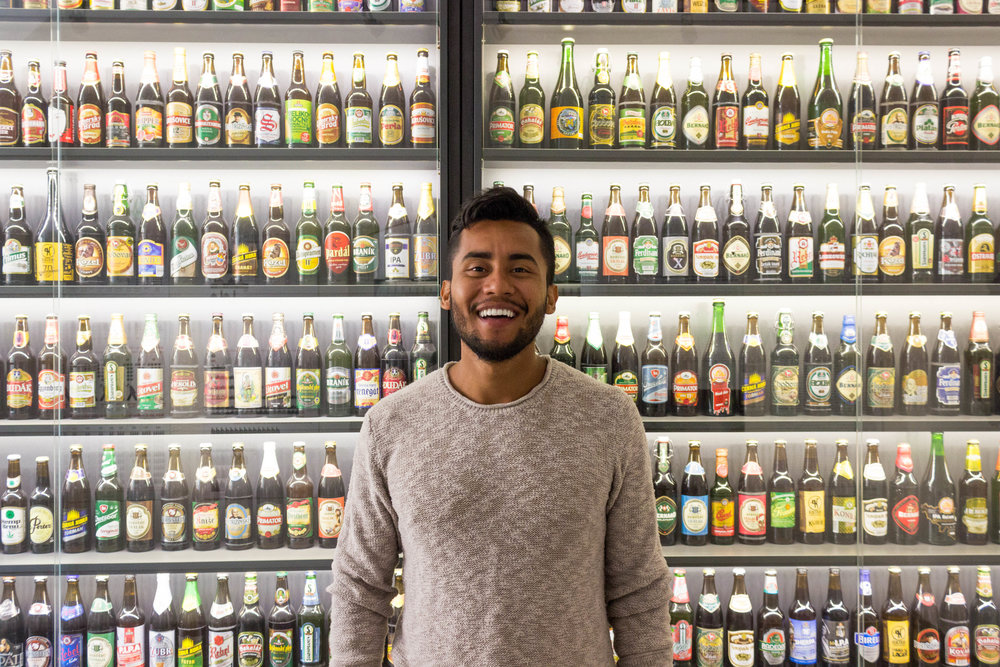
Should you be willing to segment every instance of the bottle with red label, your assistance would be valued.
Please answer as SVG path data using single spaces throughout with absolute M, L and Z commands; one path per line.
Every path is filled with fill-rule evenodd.
M 718 218 L 711 201 L 711 186 L 703 183 L 700 187 L 700 197 L 698 207 L 696 211 L 691 236 L 691 264 L 696 283 L 715 282 L 718 278 L 720 267 L 720 248 Z
M 710 538 L 712 544 L 723 545 L 730 545 L 734 543 L 735 527 L 735 512 L 734 493 L 728 477 L 728 450 L 724 448 L 715 449 L 716 461 L 715 482 L 709 493 L 711 517 L 710 528 Z
M 223 285 L 229 283 L 230 249 L 229 241 L 230 237 L 229 227 L 223 216 L 223 208 L 220 181 L 212 180 L 209 185 L 207 212 L 207 217 L 201 228 L 200 252 L 201 264 L 201 271 L 205 284 L 212 285 Z
M 416 78 L 414 87 L 409 98 L 410 119 L 408 136 L 410 145 L 414 147 L 433 147 L 436 142 L 436 96 L 430 82 L 429 52 L 425 47 L 417 50 L 416 69 Z M 542 116 L 542 125 L 544 125 L 544 110 Z
M 741 544 L 762 544 L 765 540 L 767 524 L 767 491 L 762 468 L 758 459 L 758 440 L 747 440 L 745 459 L 741 469 L 737 489 L 737 525 L 738 539 Z
M 916 667 L 927 667 L 940 665 L 941 659 L 941 646 L 939 626 L 939 617 L 930 580 L 930 567 L 918 567 L 918 580 L 914 606 L 911 612 L 911 627 L 910 632 L 912 644 L 912 664 Z
M 67 383 L 67 360 L 59 342 L 59 328 L 57 315 L 47 315 L 45 323 L 44 346 L 38 356 L 38 379 L 37 398 L 38 418 L 43 419 L 60 419 L 66 407 Z
M 282 103 L 280 93 L 273 69 L 273 54 L 269 51 L 262 52 L 261 69 L 254 95 L 254 125 L 253 134 L 256 147 L 275 147 L 281 144 L 282 132 L 281 111 Z
M 279 467 L 276 456 L 276 442 L 267 441 L 262 444 L 264 452 L 255 497 L 255 509 L 257 541 L 258 548 L 267 549 L 277 548 L 285 545 L 285 490 L 281 480 Z
M 50 144 L 54 146 L 70 147 L 75 145 L 76 115 L 76 107 L 68 95 L 66 61 L 60 60 L 55 63 L 54 74 L 53 92 L 48 104 L 48 139 Z
M 634 402 L 638 401 L 639 379 L 639 359 L 635 344 L 630 322 L 630 312 L 622 310 L 619 314 L 619 325 L 611 360 L 611 384 L 620 388 Z
M 672 646 L 673 666 L 678 667 L 691 667 L 693 663 L 693 611 L 689 595 L 686 578 L 686 570 L 682 568 L 676 568 L 673 574 L 673 583 L 669 611 Z
M 289 283 L 290 277 L 289 269 L 291 260 L 290 243 L 290 232 L 284 220 L 284 210 L 282 188 L 281 184 L 271 184 L 269 207 L 269 219 L 263 229 L 263 242 L 261 248 L 261 266 L 265 284 L 274 285 L 284 285 Z
M 115 639 L 116 655 L 115 664 L 119 667 L 144 667 L 147 659 L 146 651 L 145 614 L 139 601 L 136 583 L 136 575 L 127 573 L 124 578 L 124 588 L 122 604 L 116 618 L 116 635 Z
M 350 276 L 352 232 L 350 221 L 346 218 L 343 188 L 342 184 L 333 184 L 331 192 L 331 208 L 330 217 L 324 227 L 324 246 L 325 282 L 329 284 L 348 284 Z
M 627 222 L 624 208 L 621 201 L 621 186 L 613 183 L 610 187 L 609 203 L 606 211 L 601 234 L 602 244 L 602 282 L 609 284 L 623 284 L 629 281 L 629 250 L 630 242 Z
M 914 468 L 911 453 L 911 446 L 907 443 L 899 443 L 897 447 L 896 466 L 896 475 L 889 489 L 889 507 L 888 538 L 891 543 L 907 545 L 916 544 L 918 540 L 918 530 L 920 522 L 920 509 L 918 497 L 918 484 L 913 473 Z
M 136 95 L 135 110 L 135 143 L 137 147 L 162 147 L 164 137 L 164 113 L 165 107 L 156 66 L 156 53 L 152 51 L 144 51 L 144 66 L 140 80 L 140 86 Z
M 212 313 L 212 332 L 208 340 L 203 373 L 203 399 L 204 411 L 207 416 L 216 416 L 230 414 L 232 410 L 232 398 L 233 390 L 232 381 L 233 371 L 227 343 L 223 333 L 223 315 L 219 313 Z
M 28 315 L 16 315 L 12 346 L 7 358 L 6 391 L 6 405 L 8 409 L 8 418 L 14 420 L 35 418 L 35 386 L 37 367 L 37 360 L 29 345 Z
M 673 407 L 673 414 L 677 416 L 694 416 L 698 414 L 699 394 L 699 362 L 694 339 L 690 331 L 690 312 L 683 311 L 678 314 L 678 330 L 670 356 L 669 367 L 672 373 L 671 384 L 671 403 Z
M 172 417 L 191 417 L 200 414 L 199 389 L 198 391 L 199 379 L 198 375 L 199 365 L 190 333 L 190 316 L 182 312 L 178 317 L 178 333 L 173 347 L 170 365 L 170 413 Z
M 940 122 L 942 138 L 942 148 L 948 150 L 963 150 L 968 148 L 970 139 L 969 104 L 969 97 L 962 85 L 962 74 L 960 58 L 960 48 L 950 48 L 948 53 L 947 82 L 940 98 Z
M 95 52 L 88 52 L 85 57 L 84 72 L 78 95 L 77 110 L 77 134 L 80 146 L 101 147 L 105 146 L 105 119 L 104 115 L 105 99 Z
M 969 144 L 970 150 L 1000 150 L 1000 95 L 995 87 L 992 60 L 991 56 L 983 56 L 980 60 L 976 86 L 969 102 L 969 113 L 971 134 Z
M 738 147 L 740 139 L 740 103 L 739 96 L 732 70 L 732 55 L 724 52 L 721 57 L 720 73 L 712 103 L 713 113 L 712 123 L 715 149 L 734 149 Z
M 36 60 L 28 60 L 28 86 L 19 110 L 20 118 L 21 145 L 43 147 L 48 145 L 47 116 L 48 103 L 44 97 L 42 89 L 40 63 Z
M 705 413 L 711 416 L 732 416 L 735 410 L 736 376 L 735 359 L 726 337 L 724 315 L 724 301 L 716 298 L 713 302 L 713 316 L 712 335 L 707 352 L 702 364 L 703 383 L 702 391 Z
M 921 525 L 919 535 L 921 543 L 943 546 L 953 545 L 956 541 L 956 489 L 948 470 L 945 454 L 942 432 L 932 432 L 931 456 L 923 479 L 920 485 L 919 494 Z
M 388 344 L 381 358 L 381 398 L 384 398 L 406 386 L 409 382 L 409 360 L 408 353 L 403 343 L 399 313 L 390 313 L 389 318 Z
M 289 414 L 292 408 L 292 360 L 288 345 L 283 313 L 274 313 L 272 329 L 269 339 L 269 345 L 265 362 L 264 379 L 264 406 L 268 416 L 281 416 Z
M 200 461 L 196 470 L 194 488 L 192 494 L 191 529 L 193 549 L 201 551 L 219 549 L 222 535 L 220 504 L 220 486 L 212 457 L 212 443 L 201 443 L 200 448 Z
M 336 442 L 331 440 L 325 443 L 325 459 L 320 478 L 317 496 L 317 540 L 320 547 L 325 548 L 335 548 L 343 524 L 345 504 L 345 494 L 343 477 L 337 461 L 336 448 Z
M 993 596 L 990 567 L 980 565 L 977 569 L 977 580 L 975 596 L 971 610 L 970 623 L 972 659 L 977 666 L 997 664 L 1000 660 L 1000 614 L 994 601 Z

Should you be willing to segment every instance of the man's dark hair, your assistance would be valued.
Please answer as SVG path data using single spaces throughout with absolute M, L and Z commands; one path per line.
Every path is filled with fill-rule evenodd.
M 540 218 L 535 208 L 513 188 L 500 186 L 484 190 L 466 201 L 457 215 L 452 221 L 450 231 L 448 260 L 449 274 L 459 243 L 461 233 L 482 220 L 506 220 L 525 223 L 530 226 L 537 232 L 543 257 L 546 264 L 546 286 L 554 283 L 555 254 L 553 237 L 545 222 Z

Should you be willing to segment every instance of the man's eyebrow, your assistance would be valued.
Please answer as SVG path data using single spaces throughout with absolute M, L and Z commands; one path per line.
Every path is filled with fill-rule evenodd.
M 537 262 L 535 258 L 531 254 L 523 253 L 513 253 L 508 256 L 508 260 L 525 260 L 531 262 L 537 266 Z
M 493 259 L 493 254 L 488 251 L 470 251 L 463 256 L 462 260 L 475 259 Z M 537 266 L 537 260 L 531 254 L 525 253 L 513 253 L 508 256 L 508 260 L 517 261 L 529 261 Z

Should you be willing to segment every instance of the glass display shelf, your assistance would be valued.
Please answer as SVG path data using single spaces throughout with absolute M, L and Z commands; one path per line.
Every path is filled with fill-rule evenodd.
M 355 433 L 360 431 L 362 423 L 361 417 L 343 417 L 309 418 L 287 417 L 282 418 L 219 416 L 182 419 L 169 418 L 146 420 L 136 418 L 119 420 L 98 419 L 88 420 L 8 420 L 0 421 L 0 436 L 42 436 L 55 434 L 63 436 L 139 436 L 196 434 L 217 435 L 310 433 Z
M 323 25 L 436 25 L 438 18 L 435 11 L 415 12 L 337 12 L 277 11 L 257 12 L 253 11 L 115 10 L 64 9 L 58 11 L 59 22 L 84 23 L 121 23 L 192 24 L 257 24 L 271 26 Z M 54 10 L 38 9 L 6 8 L 0 10 L 0 21 L 37 22 L 49 22 L 57 15 Z
M 823 432 L 836 432 L 853 433 L 859 430 L 866 432 L 988 431 L 1000 430 L 1000 415 L 986 416 L 939 416 L 935 415 L 919 416 L 894 415 L 885 417 L 863 416 L 824 416 L 801 415 L 792 417 L 742 417 L 708 417 L 704 416 L 686 417 L 642 418 L 647 432 L 683 433 L 712 432 L 794 432 L 798 433 Z
M 226 286 L 204 285 L 68 285 L 58 286 L 30 285 L 24 286 L 0 285 L 0 298 L 45 298 L 49 297 L 101 299 L 114 298 L 232 298 L 325 297 L 437 297 L 439 288 L 436 282 L 414 283 L 390 283 L 366 285 L 265 285 L 230 285 Z
M 736 296 L 853 296 L 859 293 L 864 296 L 909 296 L 917 292 L 924 296 L 985 296 L 1000 295 L 1000 283 L 861 283 L 860 288 L 854 283 L 718 283 L 688 283 L 636 284 L 616 285 L 567 283 L 557 284 L 559 297 L 579 297 L 602 296 L 616 297 L 689 296 L 706 298 Z M 5 288 L 0 287 L 0 296 Z
M 859 562 L 864 566 L 885 566 L 912 563 L 950 565 L 980 565 L 986 562 L 995 562 L 998 548 L 997 544 L 936 546 L 926 544 L 902 545 L 889 543 L 881 545 L 839 545 L 831 544 L 809 545 L 800 544 L 786 545 L 767 544 L 745 545 L 739 543 L 732 545 L 710 545 L 695 547 L 678 544 L 661 548 L 670 567 L 696 567 L 731 566 L 735 563 L 745 567 L 764 566 L 768 567 L 825 566 L 857 566 Z
M 418 169 L 434 169 L 438 167 L 437 150 L 433 148 L 322 148 L 313 147 L 299 149 L 250 147 L 244 148 L 102 148 L 69 147 L 58 149 L 58 157 L 63 168 L 122 162 L 149 164 L 157 169 L 170 168 L 191 168 L 193 162 L 205 167 L 226 163 L 241 163 L 246 167 L 254 168 L 256 163 L 266 163 L 267 169 L 279 166 L 295 166 L 305 163 L 348 163 L 353 168 L 363 168 L 371 164 L 383 168 Z M 0 147 L 0 160 L 11 162 L 55 162 L 57 149 L 51 147 Z
M 873 151 L 763 150 L 691 150 L 669 149 L 613 149 L 605 150 L 583 149 L 519 148 L 483 148 L 484 168 L 499 168 L 511 163 L 530 163 L 530 169 L 588 167 L 610 163 L 646 164 L 669 163 L 700 164 L 705 163 L 730 165 L 747 163 L 792 166 L 800 164 L 839 165 L 853 165 L 859 162 L 866 165 L 886 165 L 903 168 L 912 165 L 940 164 L 987 165 L 1000 163 L 1000 151 L 964 151 L 948 150 L 926 151 Z

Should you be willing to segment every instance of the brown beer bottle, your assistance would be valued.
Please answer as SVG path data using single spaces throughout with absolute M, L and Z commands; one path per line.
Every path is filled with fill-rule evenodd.
M 930 581 L 930 567 L 918 567 L 918 581 L 914 606 L 910 613 L 910 634 L 912 641 L 913 653 L 911 663 L 914 667 L 935 667 L 940 665 L 941 659 L 940 631 L 938 625 L 939 619 L 934 596 Z
M 326 223 L 324 229 L 324 263 L 326 267 L 326 284 L 347 284 L 350 277 L 352 230 L 350 221 L 346 218 L 343 188 L 342 184 L 333 184 L 331 191 L 330 218 Z
M 291 259 L 290 245 L 290 232 L 284 220 L 284 210 L 282 188 L 281 184 L 272 184 L 269 203 L 269 218 L 263 229 L 263 241 L 261 249 L 261 266 L 265 285 L 284 285 L 289 283 L 290 275 L 289 271 Z
M 88 52 L 85 56 L 84 70 L 77 100 L 77 121 L 78 129 L 77 134 L 80 146 L 101 147 L 105 146 L 105 123 L 104 112 L 105 100 L 98 67 L 96 52 Z M 0 136 L 0 146 L 4 143 Z
M 200 448 L 200 461 L 196 473 L 191 505 L 192 545 L 194 550 L 213 550 L 219 548 L 221 539 L 220 502 L 220 489 L 215 467 L 212 458 L 212 443 L 201 443 Z
M 69 407 L 68 416 L 73 419 L 93 418 L 97 416 L 96 400 L 97 394 L 97 377 L 101 366 L 94 352 L 89 315 L 79 315 L 78 320 L 78 330 L 76 336 L 76 350 L 69 360 L 68 387 Z
M 910 634 L 909 613 L 903 597 L 901 581 L 901 568 L 893 566 L 888 568 L 889 578 L 886 600 L 881 616 L 882 656 L 884 663 L 889 667 L 897 665 L 910 665 Z
M 81 445 L 70 445 L 70 462 L 64 479 L 61 502 L 60 543 L 62 551 L 66 553 L 80 553 L 90 550 L 93 532 L 92 509 L 90 487 L 83 465 Z
M 785 618 L 779 604 L 777 569 L 766 569 L 764 574 L 763 601 L 758 613 L 758 619 L 757 623 L 760 655 L 762 659 L 760 665 L 785 665 L 787 658 L 787 638 Z
M 280 477 L 280 471 L 276 456 L 276 443 L 272 441 L 263 442 L 264 452 L 256 492 L 256 501 L 255 508 L 258 548 L 267 549 L 277 548 L 285 545 L 285 490 Z
M 216 595 L 210 610 L 207 626 L 207 664 L 227 665 L 236 663 L 239 648 L 236 641 L 237 619 L 234 607 L 231 600 L 229 589 L 229 574 L 216 574 Z
M 79 284 L 99 284 L 106 281 L 106 262 L 104 250 L 106 243 L 106 235 L 99 220 L 96 193 L 96 185 L 85 183 L 81 218 L 76 228 L 76 238 L 74 247 L 75 269 Z
M 319 417 L 322 399 L 322 369 L 323 365 L 317 338 L 314 329 L 312 313 L 303 313 L 303 332 L 298 344 L 295 368 L 295 397 L 297 414 L 301 417 Z
M 939 615 L 941 651 L 941 664 L 950 667 L 961 667 L 969 665 L 972 651 L 969 609 L 959 583 L 960 568 L 955 566 L 947 567 L 948 578 L 944 595 L 940 603 Z
M 165 412 L 164 389 L 164 361 L 157 323 L 157 315 L 148 313 L 145 317 L 145 325 L 141 341 L 136 371 L 136 384 L 137 410 L 140 418 L 159 418 L 164 416 Z
M 163 550 L 172 551 L 186 549 L 190 541 L 190 519 L 191 497 L 190 490 L 181 466 L 180 455 L 180 445 L 172 444 L 168 446 L 168 463 L 166 472 L 163 476 L 160 492 L 160 545 Z
M 206 285 L 223 285 L 229 283 L 230 247 L 230 229 L 223 216 L 223 207 L 220 182 L 212 179 L 209 183 L 209 189 L 207 209 L 207 217 L 201 228 L 201 272 Z
M 145 654 L 146 648 L 146 639 L 145 614 L 139 600 L 136 582 L 136 575 L 131 573 L 124 576 L 124 588 L 121 607 L 116 618 L 116 646 L 117 664 L 121 666 L 143 664 L 147 658 Z
M 956 336 L 952 328 L 952 312 L 945 311 L 940 314 L 940 326 L 937 337 L 937 343 L 930 359 L 929 392 L 930 413 L 936 415 L 959 415 L 961 404 L 962 378 L 962 360 L 958 348 Z
M 138 284 L 143 285 L 159 285 L 164 283 L 166 259 L 165 255 L 167 234 L 159 204 L 157 184 L 148 184 L 147 189 L 147 196 L 137 234 L 137 249 L 136 253 Z
M 669 367 L 672 373 L 671 392 L 671 401 L 673 408 L 673 413 L 677 416 L 694 416 L 698 414 L 699 390 L 699 368 L 698 357 L 694 339 L 690 332 L 690 312 L 683 311 L 678 314 L 678 330 L 670 356 Z
M 926 338 L 920 332 L 920 312 L 913 311 L 909 315 L 909 329 L 905 346 L 900 358 L 899 384 L 900 404 L 902 413 L 906 415 L 922 415 L 926 413 L 929 381 L 927 372 L 928 364 L 928 356 L 926 348 Z
M 867 448 L 863 470 L 862 491 L 862 537 L 865 544 L 885 544 L 886 540 L 888 524 L 888 484 L 884 469 L 879 458 L 879 441 L 875 439 L 869 439 L 865 441 Z
M 798 567 L 796 571 L 795 597 L 788 614 L 789 622 L 789 658 L 793 664 L 803 664 L 808 665 L 817 663 L 817 614 L 810 600 L 808 578 L 808 572 L 806 568 Z
M 21 140 L 21 97 L 17 90 L 14 75 L 11 50 L 0 50 L 0 146 L 17 146 Z
M 67 384 L 67 360 L 59 341 L 59 325 L 57 316 L 51 314 L 46 317 L 45 324 L 44 345 L 38 356 L 37 404 L 39 419 L 62 419 L 66 406 Z
M 288 347 L 283 313 L 274 313 L 272 330 L 269 339 L 269 347 L 265 361 L 264 380 L 265 384 L 264 393 L 264 406 L 268 416 L 274 417 L 287 415 L 291 411 L 292 405 L 292 360 Z
M 234 285 L 252 285 L 257 284 L 261 259 L 259 230 L 253 211 L 250 195 L 250 185 L 245 183 L 239 186 L 239 198 L 231 232 L 232 236 L 230 243 L 231 255 L 231 271 Z
M 689 453 L 682 477 L 680 510 L 681 526 L 681 543 L 688 546 L 704 546 L 707 542 L 707 537 L 709 530 L 709 492 L 705 471 L 700 455 L 701 443 L 693 439 L 689 444 Z
M 315 119 L 317 146 L 322 147 L 339 147 L 343 145 L 343 113 L 342 98 L 337 81 L 334 65 L 334 57 L 332 52 L 327 51 L 322 54 L 322 65 L 316 95 L 316 104 Z
M 233 385 L 232 381 L 233 371 L 231 360 L 228 351 L 228 346 L 223 333 L 223 317 L 221 313 L 212 313 L 212 332 L 208 340 L 203 373 L 204 408 L 206 416 L 216 416 L 230 414 L 232 410 L 232 401 Z
M 745 458 L 742 466 L 737 487 L 737 528 L 739 542 L 743 544 L 762 544 L 765 540 L 767 524 L 767 491 L 762 469 L 758 460 L 758 442 L 754 440 L 747 440 Z
M 896 466 L 896 476 L 890 488 L 889 497 L 890 518 L 888 531 L 889 541 L 894 544 L 916 544 L 921 513 L 917 494 L 919 487 L 914 475 L 911 448 L 908 443 L 899 443 L 897 447 Z
M 989 334 L 983 311 L 975 311 L 970 331 L 969 342 L 964 354 L 964 366 L 962 370 L 962 413 L 973 415 L 990 415 L 993 410 L 993 384 L 996 373 L 993 367 L 993 356 L 989 342 Z
M 308 474 L 304 442 L 293 442 L 292 471 L 285 488 L 286 517 L 288 541 L 288 547 L 295 549 L 312 547 L 315 540 L 315 488 Z
M 409 382 L 409 356 L 403 343 L 399 313 L 390 313 L 386 347 L 381 358 L 381 399 L 404 388 Z
M 198 397 L 198 377 L 199 365 L 190 331 L 190 317 L 187 313 L 178 314 L 178 334 L 173 347 L 170 365 L 170 413 L 172 417 L 181 418 L 197 416 L 200 412 Z
M 166 96 L 165 141 L 167 147 L 172 148 L 190 147 L 194 144 L 193 123 L 194 98 L 189 90 L 186 57 L 185 47 L 175 47 L 172 85 Z
M 125 526 L 126 548 L 129 552 L 142 552 L 152 550 L 154 545 L 154 520 L 153 509 L 155 493 L 147 461 L 147 445 L 138 443 L 135 447 L 135 458 L 128 485 L 125 494 Z
M 257 147 L 276 147 L 281 144 L 282 132 L 281 110 L 282 106 L 281 98 L 273 68 L 273 54 L 269 51 L 263 51 L 261 58 L 261 68 L 254 95 L 254 139 Z
M 253 416 L 258 415 L 262 412 L 263 404 L 263 368 L 259 345 L 253 330 L 253 314 L 246 313 L 242 315 L 243 325 L 243 332 L 237 343 L 236 354 L 233 367 L 233 392 L 234 406 L 237 416 Z
M 437 111 L 436 97 L 430 79 L 429 53 L 427 48 L 419 48 L 417 51 L 416 78 L 414 87 L 409 98 L 409 122 L 408 143 L 414 147 L 433 147 L 436 143 L 436 129 Z
M 8 418 L 12 420 L 30 419 L 35 417 L 35 385 L 37 366 L 36 358 L 30 347 L 27 315 L 16 315 L 12 347 L 7 358 L 6 393 L 6 403 L 8 410 Z
M 42 90 L 40 64 L 38 60 L 28 60 L 28 86 L 20 110 L 21 145 L 26 146 L 32 146 L 43 147 L 48 145 L 47 116 L 48 103 L 44 97 Z
M 163 145 L 164 130 L 163 125 L 165 107 L 156 67 L 156 53 L 152 51 L 144 51 L 144 66 L 140 81 L 140 86 L 136 94 L 135 113 L 135 138 L 137 147 L 159 147 Z
M 331 440 L 325 443 L 325 461 L 321 473 L 318 489 L 317 512 L 317 535 L 319 547 L 332 548 L 336 546 L 343 523 L 345 504 L 345 492 L 343 478 L 337 461 L 336 448 L 336 442 Z
M 398 57 L 396 53 L 387 53 L 386 58 L 386 68 L 379 100 L 378 111 L 378 131 L 379 145 L 383 147 L 400 147 L 404 145 L 406 122 L 405 112 L 406 102 L 401 83 L 398 67 Z
M 854 544 L 857 540 L 857 506 L 854 475 L 847 450 L 848 442 L 843 439 L 837 439 L 835 460 L 828 487 L 829 503 L 827 513 L 827 541 L 837 544 Z
M 352 80 L 352 86 L 344 102 L 345 114 L 345 140 L 347 148 L 356 147 L 370 147 L 374 146 L 373 131 L 372 99 L 367 89 L 364 58 L 364 54 L 356 51 L 353 55 Z M 513 131 L 513 121 L 510 127 Z M 509 84 L 509 73 L 507 79 Z
M 754 629 L 754 616 L 751 602 L 746 590 L 745 577 L 746 573 L 744 568 L 738 567 L 733 569 L 734 583 L 725 618 L 726 628 L 725 632 L 726 664 L 735 667 L 749 667 L 755 664 L 756 651 Z
M 362 328 L 354 354 L 354 410 L 355 416 L 364 416 L 370 408 L 377 404 L 381 396 L 381 358 L 374 330 L 373 317 L 371 313 L 362 313 Z
M 772 544 L 787 545 L 793 544 L 795 539 L 796 517 L 796 495 L 795 484 L 789 473 L 787 458 L 787 444 L 785 440 L 779 439 L 774 442 L 772 474 L 768 482 L 768 510 L 767 541 Z
M 724 620 L 720 600 L 716 590 L 714 568 L 704 568 L 703 572 L 702 589 L 695 614 L 695 628 L 694 643 L 696 656 L 695 663 L 699 665 L 713 665 L 720 666 L 724 664 L 725 649 L 724 634 Z
M 3 282 L 8 285 L 21 285 L 34 284 L 34 264 L 32 256 L 34 249 L 34 233 L 26 221 L 23 185 L 12 185 L 9 198 L 9 216 L 0 235 L 5 239 L 0 260 L 2 264 Z
M 223 501 L 224 542 L 227 549 L 240 550 L 250 548 L 254 542 L 254 523 L 252 519 L 253 503 L 253 490 L 248 477 L 244 457 L 244 443 L 233 443 L 232 448 L 232 459 Z
M 881 416 L 892 415 L 895 406 L 896 380 L 895 357 L 891 340 L 886 327 L 887 313 L 881 311 L 876 313 L 876 324 L 866 356 L 865 364 L 867 371 L 867 377 L 865 385 L 865 415 Z
M 822 544 L 825 537 L 825 518 L 826 492 L 824 482 L 819 470 L 817 451 L 817 440 L 807 439 L 805 443 L 805 457 L 802 474 L 797 485 L 796 509 L 798 526 L 797 531 L 797 540 L 802 543 L 809 544 Z
M 124 63 L 120 61 L 114 61 L 112 65 L 112 80 L 111 93 L 107 100 L 105 107 L 105 125 L 106 147 L 111 148 L 128 148 L 132 146 L 132 105 L 125 90 Z
M 224 140 L 226 147 L 253 146 L 253 105 L 244 68 L 244 55 L 240 53 L 234 53 L 230 81 L 225 100 Z

